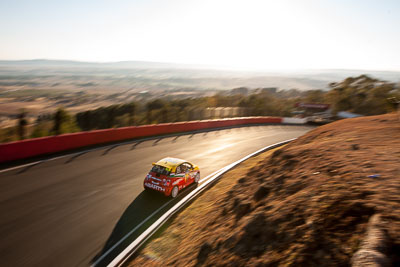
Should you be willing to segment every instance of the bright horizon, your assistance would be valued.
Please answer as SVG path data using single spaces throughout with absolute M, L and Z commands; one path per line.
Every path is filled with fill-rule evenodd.
M 253 70 L 302 69 L 351 69 L 400 71 L 400 33 L 400 1 L 352 0 L 325 1 L 307 0 L 292 1 L 288 0 L 275 1 L 181 0 L 162 1 L 158 0 L 115 1 L 75 0 L 58 2 L 47 0 L 30 1 L 26 0 L 9 1 L 3 0 L 0 4 L 0 37 L 0 60 L 55 59 L 97 62 L 138 61 L 165 62 L 183 64 L 221 66 L 234 69 Z

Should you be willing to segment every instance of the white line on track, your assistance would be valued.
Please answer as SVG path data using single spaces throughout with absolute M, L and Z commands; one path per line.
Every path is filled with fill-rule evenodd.
M 133 233 L 138 229 L 145 223 L 161 210 L 171 202 L 173 200 L 170 200 L 164 204 L 151 214 L 144 220 L 134 228 L 127 234 L 110 248 L 97 259 L 92 265 L 93 266 L 95 266 L 100 262 L 111 252 L 124 241 Z
M 32 163 L 28 163 L 26 164 L 13 167 L 1 170 L 0 169 L 0 173 L 1 173 L 14 170 L 39 164 L 45 162 L 54 160 L 62 158 L 68 156 L 78 154 L 80 153 L 73 153 L 75 154 L 72 154 L 61 156 L 56 157 L 42 160 L 33 162 Z M 79 152 L 81 153 L 83 152 Z

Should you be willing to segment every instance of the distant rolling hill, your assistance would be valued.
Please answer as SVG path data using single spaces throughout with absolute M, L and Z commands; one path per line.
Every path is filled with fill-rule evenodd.
M 381 79 L 394 82 L 400 82 L 400 72 L 388 71 L 344 70 L 313 70 L 261 72 L 249 71 L 235 71 L 211 66 L 139 61 L 101 62 L 86 62 L 62 60 L 33 59 L 35 60 L 20 60 L 12 61 L 0 60 L 0 80 L 17 80 L 22 79 L 26 82 L 31 79 L 37 82 L 35 78 L 44 77 L 40 82 L 45 83 L 50 76 L 52 84 L 58 79 L 61 84 L 74 83 L 78 79 L 86 83 L 98 84 L 105 88 L 114 89 L 143 88 L 147 90 L 158 89 L 174 90 L 184 88 L 200 90 L 205 89 L 218 90 L 230 89 L 243 86 L 251 88 L 270 87 L 276 87 L 280 89 L 290 89 L 295 88 L 300 90 L 321 89 L 327 89 L 330 82 L 338 82 L 349 76 L 357 76 L 365 74 Z

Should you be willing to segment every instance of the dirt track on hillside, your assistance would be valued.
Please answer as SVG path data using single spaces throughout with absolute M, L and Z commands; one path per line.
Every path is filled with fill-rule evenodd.
M 320 127 L 282 148 L 259 156 L 245 168 L 231 171 L 224 176 L 222 180 L 178 215 L 149 242 L 130 264 L 130 266 L 146 265 L 159 266 L 171 265 L 177 266 L 347 266 L 351 264 L 352 255 L 365 244 L 368 222 L 374 214 L 378 219 L 383 246 L 377 250 L 395 266 L 400 265 L 400 122 L 396 114 L 381 115 L 340 121 Z

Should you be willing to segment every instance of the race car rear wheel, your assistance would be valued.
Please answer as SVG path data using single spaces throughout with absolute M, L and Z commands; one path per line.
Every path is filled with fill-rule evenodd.
M 171 197 L 174 198 L 178 195 L 179 190 L 177 186 L 176 186 L 172 189 L 171 193 Z
M 197 183 L 199 182 L 200 178 L 200 173 L 197 173 L 195 177 L 195 178 L 194 182 Z

